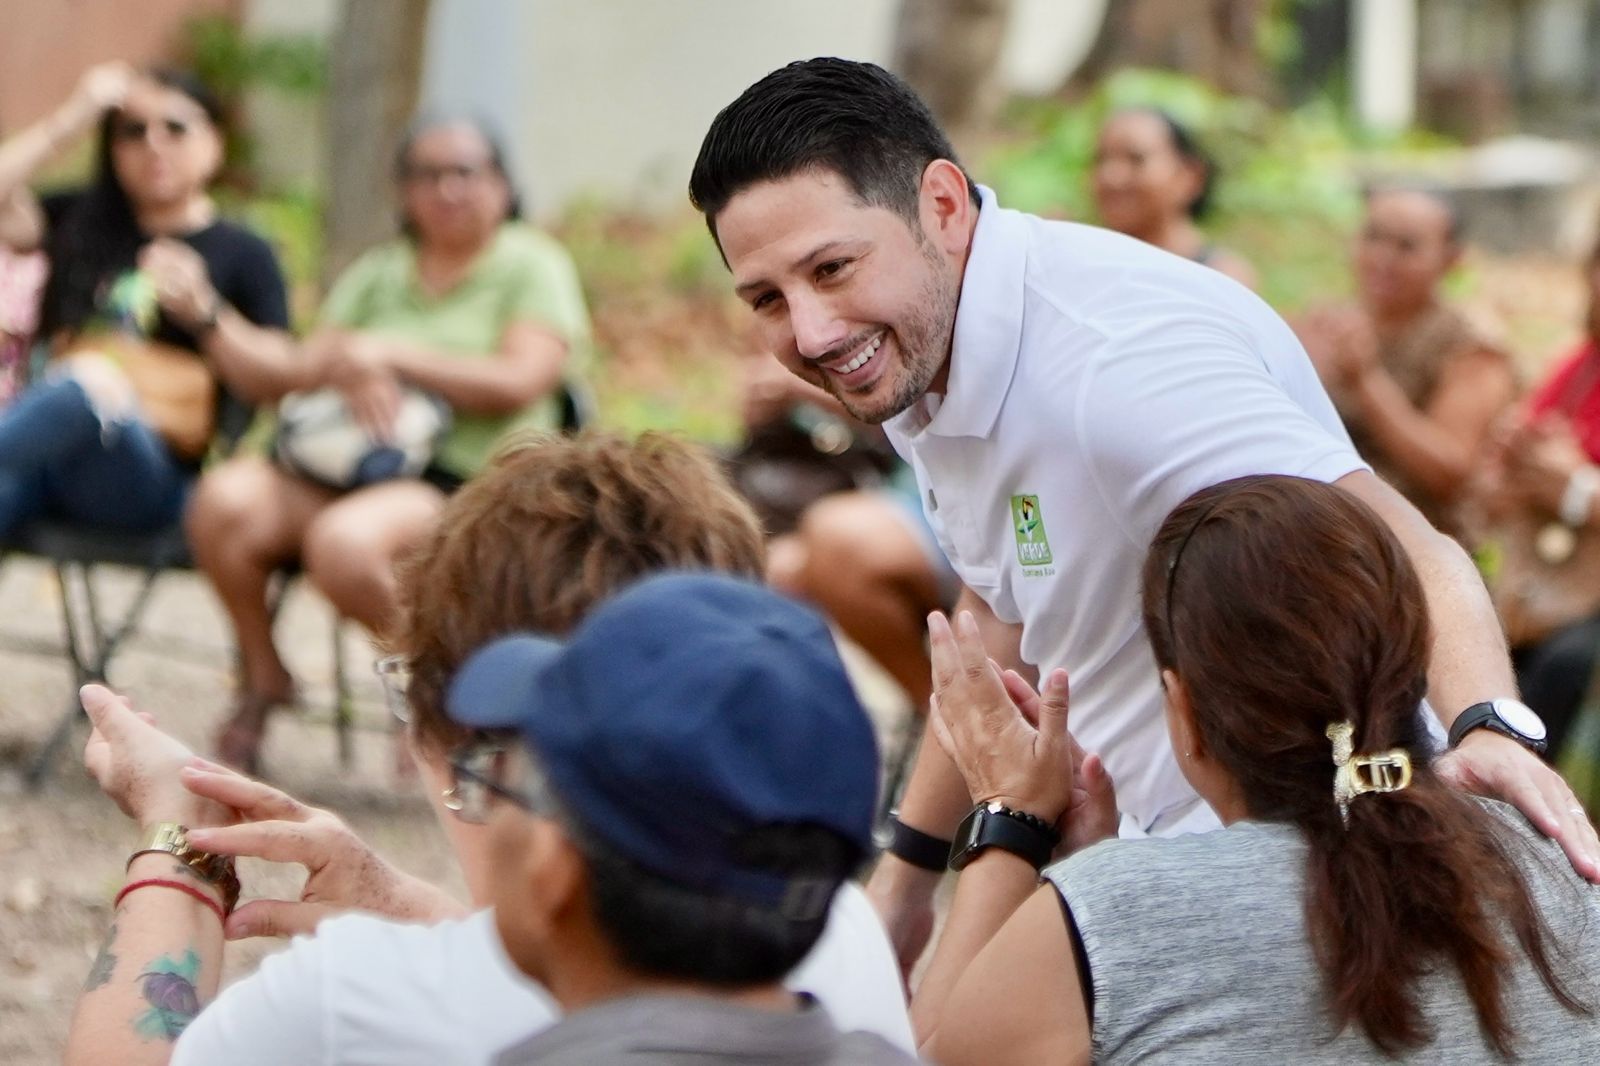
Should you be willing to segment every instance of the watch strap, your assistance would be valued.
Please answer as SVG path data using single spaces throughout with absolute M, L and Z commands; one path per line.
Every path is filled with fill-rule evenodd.
M 1484 701 L 1472 705 L 1458 715 L 1451 725 L 1448 734 L 1448 747 L 1454 749 L 1469 733 L 1478 728 L 1488 728 L 1520 743 L 1536 753 L 1544 753 L 1546 743 L 1538 738 L 1527 736 L 1508 725 L 1500 714 L 1493 701 Z
M 890 814 L 889 821 L 891 835 L 886 851 L 909 864 L 925 870 L 942 873 L 946 870 L 953 842 L 927 833 L 901 822 L 897 811 Z
M 1061 836 L 1054 826 L 1033 815 L 994 803 L 976 806 L 963 823 L 950 854 L 949 863 L 951 869 L 961 870 L 986 849 L 996 847 L 1021 857 L 1038 870 L 1048 863 Z

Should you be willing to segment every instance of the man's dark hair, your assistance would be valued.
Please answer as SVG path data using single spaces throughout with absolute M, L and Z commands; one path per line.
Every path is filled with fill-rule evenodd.
M 628 967 L 643 974 L 713 986 L 736 987 L 777 982 L 805 958 L 822 935 L 828 919 L 827 908 L 814 917 L 792 918 L 780 909 L 686 887 L 646 870 L 589 832 L 575 831 L 573 837 L 588 867 L 590 899 L 597 925 Z M 755 830 L 739 841 L 740 860 L 753 869 L 842 882 L 854 872 L 857 847 L 830 830 L 810 825 L 778 825 Z
M 940 158 L 958 163 L 954 149 L 922 100 L 897 76 L 874 64 L 826 57 L 794 62 L 763 77 L 717 115 L 704 139 L 690 179 L 689 195 L 716 239 L 716 217 L 739 192 L 757 183 L 783 179 L 808 170 L 826 170 L 839 174 L 863 203 L 888 209 L 915 223 L 922 175 L 928 164 Z M 974 204 L 980 203 L 977 188 L 967 176 L 968 190 Z

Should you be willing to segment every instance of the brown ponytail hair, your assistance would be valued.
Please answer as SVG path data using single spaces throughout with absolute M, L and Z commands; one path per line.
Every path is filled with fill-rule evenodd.
M 1519 945 L 1555 998 L 1568 1010 L 1588 1014 L 1557 977 L 1551 960 L 1552 940 L 1499 825 L 1475 800 L 1444 785 L 1429 766 L 1429 744 L 1417 711 L 1426 689 L 1430 628 L 1421 584 L 1403 549 L 1380 519 L 1358 499 L 1327 484 L 1283 476 L 1250 476 L 1202 490 L 1177 508 L 1158 531 L 1143 568 L 1142 608 L 1157 663 L 1183 679 L 1204 747 L 1238 784 L 1252 819 L 1295 825 L 1309 842 L 1306 921 L 1339 1029 L 1354 1023 L 1388 1055 L 1425 1045 L 1433 1035 L 1419 1006 L 1415 984 L 1442 961 L 1457 968 L 1490 1045 L 1509 1055 L 1514 1034 L 1504 997 L 1506 969 Z M 1345 826 L 1333 797 L 1334 764 L 1326 727 L 1341 720 L 1352 723 L 1357 754 L 1403 747 L 1411 755 L 1415 777 L 1405 791 L 1356 797 Z

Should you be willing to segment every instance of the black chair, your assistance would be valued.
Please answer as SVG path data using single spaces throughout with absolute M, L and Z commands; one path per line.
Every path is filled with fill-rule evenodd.
M 83 713 L 76 689 L 89 682 L 106 682 L 109 666 L 127 638 L 139 630 L 161 575 L 176 570 L 191 570 L 194 565 L 181 524 L 146 533 L 87 527 L 48 517 L 29 521 L 0 546 L 0 554 L 24 553 L 48 560 L 56 577 L 62 610 L 64 649 L 74 677 L 73 692 L 50 732 L 24 770 L 26 786 L 36 790 L 45 781 Z M 335 615 L 332 644 L 335 697 L 331 717 L 335 729 L 341 766 L 348 768 L 353 759 L 354 702 L 347 674 L 341 635 L 342 619 Z M 115 565 L 140 572 L 135 595 L 118 617 L 106 618 L 96 580 L 97 569 Z M 275 617 L 297 567 L 280 573 L 269 602 Z
M 62 608 L 65 651 L 75 678 L 73 693 L 47 738 L 25 768 L 25 782 L 32 791 L 42 786 L 63 747 L 68 743 L 83 711 L 76 692 L 83 684 L 106 681 L 109 665 L 126 638 L 138 631 L 160 576 L 172 570 L 192 570 L 194 565 L 181 524 L 145 534 L 76 525 L 56 519 L 35 519 L 0 544 L 0 558 L 18 552 L 48 559 L 56 576 Z M 342 638 L 343 617 L 334 614 L 331 652 L 335 692 L 330 718 L 335 730 L 340 766 L 349 769 L 354 755 L 355 709 Z M 138 570 L 141 576 L 136 594 L 120 617 L 108 621 L 103 617 L 94 578 L 96 568 L 109 565 Z M 594 421 L 594 397 L 581 382 L 564 381 L 558 394 L 558 422 L 561 432 L 576 432 Z M 275 618 L 299 566 L 295 563 L 280 572 L 268 599 Z

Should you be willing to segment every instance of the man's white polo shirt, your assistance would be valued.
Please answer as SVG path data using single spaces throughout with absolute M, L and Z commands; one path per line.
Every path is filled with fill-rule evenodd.
M 1366 467 L 1353 448 L 1299 341 L 1261 299 L 1220 273 L 1116 233 L 1002 209 L 985 188 L 957 313 L 947 395 L 930 395 L 886 424 L 890 439 L 914 469 L 927 519 L 960 577 L 1004 621 L 1023 624 L 1022 658 L 1046 670 L 1064 666 L 1071 678 L 1070 727 L 1087 750 L 1100 752 L 1115 783 L 1126 828 L 1163 834 L 1216 826 L 1215 818 L 1180 775 L 1166 733 L 1158 676 L 1141 624 L 1138 581 L 1147 546 L 1169 511 L 1199 489 L 1248 473 L 1288 474 L 1329 482 Z

